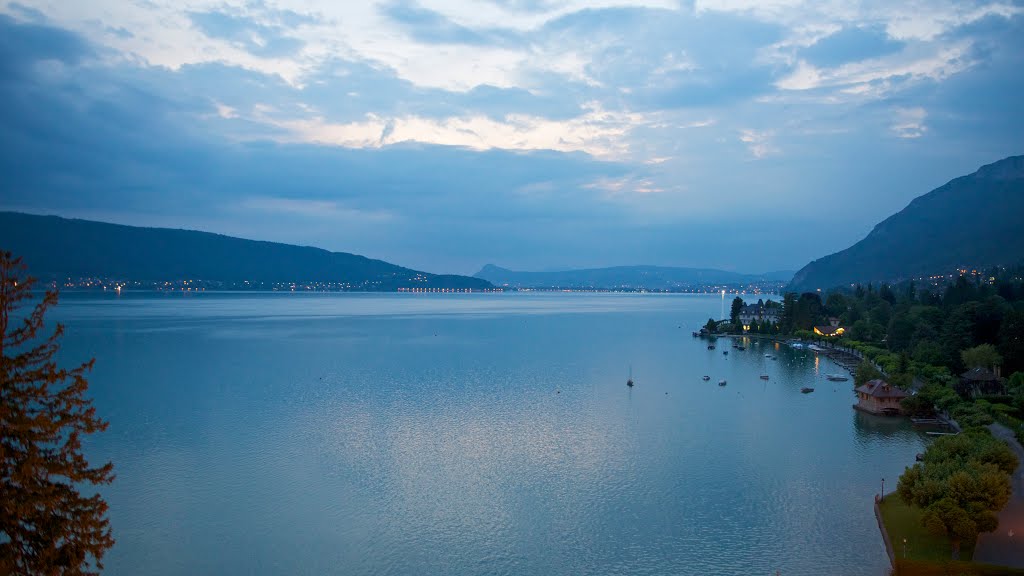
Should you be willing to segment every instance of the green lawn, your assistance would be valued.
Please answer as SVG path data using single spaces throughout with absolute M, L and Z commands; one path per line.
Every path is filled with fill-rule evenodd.
M 906 505 L 895 492 L 886 496 L 880 507 L 884 524 L 892 541 L 893 549 L 898 559 L 904 557 L 904 538 L 906 538 L 906 558 L 913 560 L 942 561 L 951 559 L 951 543 L 946 537 L 932 535 L 921 526 L 920 520 L 922 512 L 919 508 Z M 974 542 L 965 542 L 961 545 L 960 560 L 969 561 L 973 558 Z

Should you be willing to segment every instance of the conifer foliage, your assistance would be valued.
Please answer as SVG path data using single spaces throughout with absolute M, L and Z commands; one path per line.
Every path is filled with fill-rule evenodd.
M 92 485 L 108 484 L 113 480 L 112 463 L 91 467 L 80 449 L 83 436 L 107 429 L 107 423 L 99 418 L 86 393 L 88 386 L 86 375 L 92 368 L 93 360 L 71 369 L 58 367 L 55 358 L 64 329 L 59 323 L 50 335 L 44 337 L 44 313 L 57 303 L 57 292 L 48 290 L 40 301 L 32 291 L 34 279 L 27 277 L 20 259 L 0 250 L 0 435 L 0 574 L 99 574 L 104 554 L 114 543 L 106 513 L 108 506 L 98 494 L 84 495 L 78 491 Z

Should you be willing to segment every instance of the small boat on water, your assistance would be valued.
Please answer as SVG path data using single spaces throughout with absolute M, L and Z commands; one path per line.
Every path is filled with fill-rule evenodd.
M 826 379 L 830 381 L 848 381 L 849 378 L 840 374 L 827 374 Z
M 719 381 L 718 385 L 721 386 L 726 386 L 727 383 L 725 379 L 723 379 Z
M 728 355 L 730 351 L 726 350 L 724 352 L 723 350 L 723 355 Z
M 764 357 L 767 358 L 772 358 L 772 355 L 770 354 L 765 354 Z
M 737 346 L 737 349 L 741 351 L 745 350 L 746 348 L 743 346 Z
M 766 374 L 762 374 L 760 377 L 760 379 L 765 380 L 769 380 L 769 375 Z
M 702 377 L 703 381 L 708 381 L 710 380 L 710 376 L 706 375 Z
M 709 344 L 707 348 L 709 350 L 713 350 L 715 349 L 715 345 L 711 344 Z
M 802 387 L 800 391 L 805 394 L 809 393 L 814 392 L 815 389 L 811 387 Z

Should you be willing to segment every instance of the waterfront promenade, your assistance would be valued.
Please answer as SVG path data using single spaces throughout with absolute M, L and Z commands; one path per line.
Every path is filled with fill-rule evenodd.
M 1006 441 L 1018 457 L 1020 464 L 1011 477 L 1012 493 L 1009 503 L 999 514 L 999 527 L 993 532 L 980 535 L 975 548 L 974 561 L 1016 568 L 1024 568 L 1024 448 L 1016 440 L 1011 430 L 997 423 L 988 427 L 995 436 Z

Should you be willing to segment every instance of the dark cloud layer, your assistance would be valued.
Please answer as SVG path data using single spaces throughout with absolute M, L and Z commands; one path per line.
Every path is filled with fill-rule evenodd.
M 793 70 L 763 57 L 763 48 L 784 39 L 785 29 L 744 15 L 632 9 L 586 10 L 560 17 L 521 38 L 496 29 L 469 29 L 413 3 L 391 3 L 386 14 L 406 34 L 426 44 L 457 44 L 469 50 L 523 41 L 540 55 L 568 45 L 589 53 L 580 77 L 521 70 L 533 89 L 480 85 L 461 92 L 417 85 L 383 63 L 349 56 L 321 61 L 296 83 L 224 62 L 188 64 L 173 70 L 110 57 L 110 51 L 51 24 L 30 8 L 11 8 L 22 19 L 0 18 L 0 207 L 151 225 L 187 227 L 357 252 L 432 271 L 472 272 L 487 261 L 522 269 L 623 264 L 702 265 L 750 271 L 799 267 L 808 260 L 843 248 L 919 194 L 1003 156 L 1024 151 L 1024 126 L 1017 97 L 1024 88 L 1024 33 L 1020 19 L 990 18 L 949 31 L 942 41 L 970 40 L 969 69 L 946 78 L 913 81 L 904 77 L 875 81 L 879 96 L 859 98 L 828 89 L 782 92 L 776 84 Z M 481 116 L 515 126 L 518 117 L 543 118 L 563 130 L 590 109 L 594 115 L 639 114 L 623 138 L 640 153 L 632 160 L 602 161 L 581 152 L 481 150 L 413 143 L 366 149 L 297 143 L 286 122 L 317 116 L 334 125 L 383 117 L 391 130 L 397 117 L 430 121 Z M 263 57 L 293 53 L 304 46 L 293 31 L 316 20 L 256 3 L 241 10 L 192 13 L 192 23 L 204 33 Z M 873 26 L 842 30 L 795 54 L 820 68 L 898 55 L 906 48 Z M 499 4 L 528 12 L 543 3 L 514 0 Z M 108 33 L 130 39 L 133 30 L 117 29 Z

